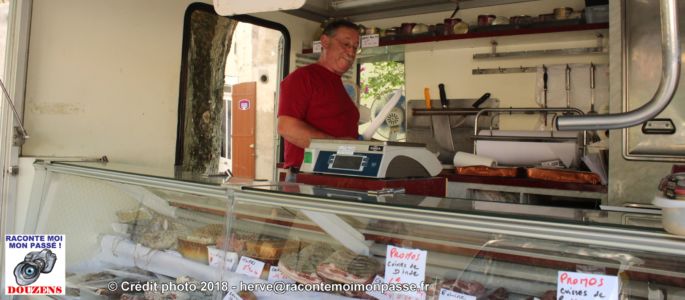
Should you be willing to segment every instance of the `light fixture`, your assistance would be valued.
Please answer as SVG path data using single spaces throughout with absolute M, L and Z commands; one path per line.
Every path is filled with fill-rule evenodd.
M 224 16 L 253 13 L 277 11 L 282 10 L 293 10 L 298 9 L 305 5 L 306 0 L 263 0 L 255 1 L 233 0 L 213 0 L 214 8 L 217 14 Z
M 379 4 L 385 4 L 390 3 L 395 1 L 393 0 L 338 0 L 336 1 L 332 1 L 331 4 L 332 7 L 337 10 L 351 9 L 356 8 L 369 6 Z

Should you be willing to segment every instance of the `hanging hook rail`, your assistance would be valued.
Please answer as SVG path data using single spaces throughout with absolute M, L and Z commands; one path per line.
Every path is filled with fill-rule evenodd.
M 603 54 L 607 54 L 607 50 L 604 46 L 604 36 L 601 32 L 595 35 L 597 42 L 596 47 L 578 48 L 551 49 L 539 50 L 529 50 L 505 52 L 497 52 L 498 41 L 494 40 L 490 41 L 491 47 L 491 51 L 488 53 L 477 53 L 473 54 L 473 59 L 487 59 L 511 57 L 549 56 L 572 55 Z
M 493 68 L 480 68 L 472 69 L 472 75 L 478 75 L 497 74 L 520 73 L 532 73 L 537 71 L 537 66 L 521 66 L 517 67 L 509 67 L 505 68 L 501 67 Z

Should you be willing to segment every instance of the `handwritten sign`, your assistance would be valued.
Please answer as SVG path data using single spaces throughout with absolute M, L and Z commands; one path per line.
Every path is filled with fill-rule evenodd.
M 276 266 L 270 266 L 268 277 L 268 281 L 271 282 L 276 282 L 278 281 L 288 283 L 295 283 L 295 281 L 289 278 L 282 273 L 280 271 L 278 267 Z
M 427 251 L 416 249 L 410 249 L 397 247 L 389 245 L 386 251 L 385 274 L 386 283 L 412 283 L 418 285 L 425 281 L 425 271 L 426 267 Z M 403 294 L 410 295 L 417 295 L 415 291 L 403 292 Z
M 619 293 L 618 278 L 615 276 L 611 276 L 573 272 L 559 271 L 557 281 L 557 297 L 569 298 L 581 300 L 581 299 L 608 300 L 617 300 Z
M 245 256 L 241 256 L 240 260 L 236 269 L 236 273 L 243 274 L 255 278 L 260 278 L 265 264 L 264 262 L 257 260 Z
M 235 266 L 238 262 L 239 257 L 237 253 L 233 252 L 227 252 L 217 248 L 213 246 L 208 246 L 208 264 L 213 267 L 221 269 L 222 268 L 227 271 L 232 271 Z
M 321 53 L 322 48 L 321 46 L 321 42 L 319 41 L 314 41 L 312 46 L 313 52 L 314 53 Z
M 426 293 L 424 292 L 406 292 L 406 294 L 401 294 L 401 292 L 390 292 L 390 296 L 389 300 L 426 300 Z
M 379 45 L 379 35 L 377 34 L 373 34 L 371 35 L 365 35 L 361 37 L 361 48 L 378 47 Z
M 222 299 L 225 300 L 242 300 L 242 299 L 238 294 L 231 290 L 228 290 L 228 294 Z
M 446 289 L 442 288 L 444 289 L 440 289 L 439 297 L 438 300 L 475 300 L 478 298 L 477 297 L 469 295 L 456 292 Z

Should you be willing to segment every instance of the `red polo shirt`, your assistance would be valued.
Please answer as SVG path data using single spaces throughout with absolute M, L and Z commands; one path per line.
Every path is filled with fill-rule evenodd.
M 302 120 L 317 129 L 331 136 L 341 138 L 356 138 L 358 134 L 359 111 L 346 92 L 342 83 L 341 77 L 316 63 L 299 68 L 285 78 L 281 84 L 279 103 L 278 116 L 289 116 Z M 300 167 L 303 159 L 304 149 L 300 148 L 286 140 L 284 147 L 284 168 Z

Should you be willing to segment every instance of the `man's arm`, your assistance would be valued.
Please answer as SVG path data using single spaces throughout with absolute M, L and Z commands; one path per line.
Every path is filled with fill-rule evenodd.
M 278 116 L 278 133 L 287 141 L 301 148 L 306 148 L 310 145 L 311 139 L 318 138 L 332 138 L 332 136 L 326 134 L 303 121 L 293 117 L 287 116 Z

